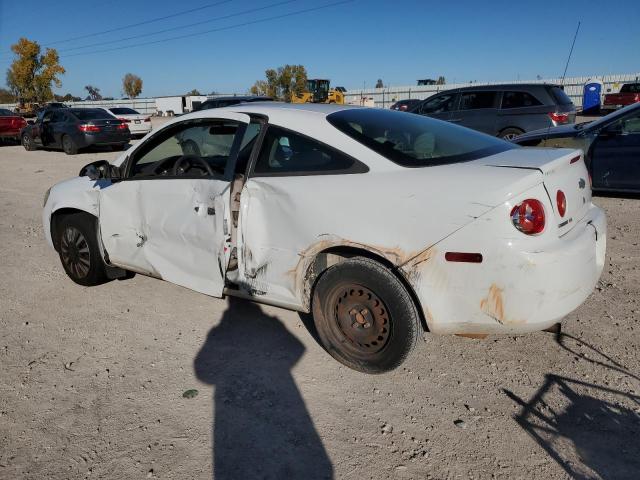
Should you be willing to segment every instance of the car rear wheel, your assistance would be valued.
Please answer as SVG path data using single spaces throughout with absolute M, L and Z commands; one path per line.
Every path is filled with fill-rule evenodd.
M 314 289 L 312 304 L 314 321 L 321 344 L 336 360 L 355 370 L 366 373 L 383 373 L 394 369 L 404 362 L 415 346 L 421 326 L 418 311 L 407 289 L 391 271 L 379 263 L 367 258 L 355 257 L 329 268 L 321 275 Z
M 25 133 L 26 134 L 23 134 L 21 138 L 21 142 L 26 151 L 31 151 L 35 150 L 35 145 L 30 135 Z
M 522 130 L 515 128 L 509 128 L 502 130 L 499 135 L 499 137 L 503 139 L 508 141 L 512 141 L 514 139 L 518 136 L 524 133 Z
M 75 283 L 85 286 L 92 286 L 102 284 L 108 280 L 104 263 L 101 257 L 95 230 L 95 217 L 80 212 L 63 217 L 57 228 L 57 245 L 60 258 L 64 269 L 67 274 Z
M 73 140 L 69 135 L 64 135 L 62 138 L 62 145 L 64 152 L 68 155 L 75 155 L 78 151 L 78 149 Z

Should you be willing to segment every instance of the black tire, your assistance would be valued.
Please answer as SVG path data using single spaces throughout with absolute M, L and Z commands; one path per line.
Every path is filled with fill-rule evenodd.
M 26 134 L 23 134 L 21 138 L 21 142 L 26 151 L 32 151 L 36 149 L 33 140 L 29 134 L 25 133 Z
M 62 138 L 62 145 L 64 153 L 68 155 L 73 155 L 77 154 L 78 150 L 77 146 L 76 145 L 72 138 L 68 135 L 64 135 Z
M 201 153 L 199 148 L 198 146 L 194 141 L 190 140 L 186 140 L 186 141 L 182 143 L 181 147 L 182 149 L 183 155 L 194 155 L 200 157 L 201 157 Z
M 517 128 L 506 128 L 500 132 L 498 136 L 503 139 L 508 141 L 512 141 L 515 137 L 524 133 L 525 132 Z
M 61 262 L 66 273 L 75 283 L 85 286 L 95 286 L 108 281 L 105 266 L 98 246 L 95 228 L 96 220 L 93 216 L 83 213 L 76 213 L 63 217 L 57 224 L 57 239 L 55 239 Z
M 393 370 L 404 362 L 416 345 L 421 328 L 419 313 L 408 291 L 399 279 L 388 269 L 374 260 L 361 257 L 354 257 L 327 269 L 319 278 L 313 291 L 312 308 L 314 321 L 321 344 L 331 356 L 348 367 L 364 373 L 377 374 Z

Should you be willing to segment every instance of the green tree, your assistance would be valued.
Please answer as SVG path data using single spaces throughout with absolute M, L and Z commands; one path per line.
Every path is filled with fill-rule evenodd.
M 384 85 L 382 79 L 378 79 L 375 86 L 376 89 L 383 88 L 384 88 Z
M 91 85 L 87 85 L 86 87 L 85 85 L 85 91 L 86 89 L 88 93 L 87 100 L 102 100 L 102 97 L 100 93 L 100 89 Z
M 139 96 L 142 91 L 143 83 L 141 78 L 131 73 L 127 73 L 123 78 L 123 90 L 126 95 L 130 98 L 135 98 Z
M 439 76 L 437 82 L 436 80 L 436 85 L 442 85 L 446 84 L 446 80 L 444 76 Z
M 189 96 L 199 96 L 202 94 L 196 89 L 194 89 L 192 90 L 185 95 Z
M 13 95 L 23 102 L 42 102 L 53 99 L 52 84 L 59 88 L 63 85 L 58 76 L 65 74 L 65 69 L 60 65 L 58 53 L 55 49 L 47 48 L 44 54 L 41 54 L 41 48 L 38 43 L 21 37 L 16 44 L 12 45 L 11 49 L 17 57 L 7 71 L 6 79 L 7 85 Z
M 266 69 L 265 74 L 266 80 L 258 80 L 250 89 L 251 93 L 255 95 L 262 95 L 289 102 L 294 94 L 300 94 L 306 89 L 307 75 L 305 67 L 301 65 L 288 65 L 288 64 L 274 69 Z

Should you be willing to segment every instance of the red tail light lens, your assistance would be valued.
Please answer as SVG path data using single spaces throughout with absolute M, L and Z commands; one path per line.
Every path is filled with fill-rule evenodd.
M 121 123 L 117 125 L 117 129 L 120 130 L 128 130 L 128 127 L 126 123 Z
M 145 118 L 144 122 L 150 122 L 150 120 L 151 122 L 150 117 L 146 117 L 148 118 Z
M 565 113 L 558 113 L 552 112 L 548 114 L 551 120 L 557 123 L 561 124 L 563 123 L 567 123 L 569 119 L 569 114 Z
M 98 132 L 100 131 L 100 127 L 90 124 L 82 124 L 78 126 L 79 130 L 83 132 Z
M 543 204 L 539 201 L 535 199 L 526 199 L 512 209 L 510 214 L 511 220 L 515 228 L 528 235 L 533 235 L 541 233 L 544 229 L 545 225 L 545 216 Z
M 556 195 L 556 199 L 558 212 L 562 218 L 563 217 L 565 216 L 567 203 L 566 202 L 566 197 L 564 193 L 560 190 L 558 190 Z
M 131 121 L 131 120 L 124 118 L 119 118 L 119 120 L 125 123 L 130 123 Z

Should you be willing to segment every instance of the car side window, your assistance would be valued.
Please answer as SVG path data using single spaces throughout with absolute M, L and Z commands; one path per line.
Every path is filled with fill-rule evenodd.
M 54 111 L 48 111 L 43 114 L 42 121 L 43 123 L 47 123 L 52 121 L 52 116 L 53 118 Z
M 254 167 L 254 173 L 258 176 L 269 176 L 312 175 L 339 173 L 363 173 L 369 170 L 365 165 L 346 155 L 334 149 L 312 139 L 278 127 L 269 126 L 265 135 L 260 152 Z
M 621 129 L 623 134 L 640 134 L 640 113 L 635 115 L 621 120 Z
M 446 112 L 453 110 L 453 106 L 455 95 L 451 94 L 443 94 L 427 100 L 419 107 L 419 114 L 434 114 Z
M 181 176 L 187 175 L 204 177 L 211 176 L 209 169 L 215 174 L 223 175 L 231 156 L 232 147 L 237 133 L 241 130 L 239 124 L 233 121 L 217 120 L 203 122 L 180 124 L 159 134 L 141 147 L 140 151 L 135 153 L 130 170 L 130 177 Z M 188 167 L 189 172 L 175 166 L 182 166 Z
M 491 108 L 495 107 L 496 91 L 480 91 L 478 92 L 465 92 L 461 94 L 461 97 L 459 110 L 471 110 Z
M 520 91 L 504 91 L 501 106 L 502 109 L 518 108 L 542 105 L 540 101 L 532 95 L 526 92 Z
M 65 120 L 65 116 L 63 112 L 59 111 L 55 111 L 53 114 L 51 121 L 52 122 L 62 122 Z

